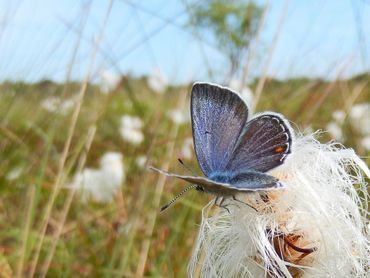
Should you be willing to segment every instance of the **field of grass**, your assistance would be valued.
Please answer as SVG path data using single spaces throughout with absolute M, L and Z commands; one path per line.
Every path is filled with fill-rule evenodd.
M 185 139 L 192 136 L 190 123 L 180 124 L 173 123 L 167 112 L 175 108 L 189 110 L 189 93 L 191 85 L 180 87 L 169 87 L 164 94 L 155 94 L 148 85 L 145 78 L 139 79 L 124 77 L 118 87 L 103 95 L 97 85 L 89 84 L 82 100 L 75 101 L 68 111 L 49 112 L 41 104 L 45 99 L 53 97 L 63 100 L 75 99 L 79 94 L 81 83 L 59 84 L 47 81 L 32 84 L 6 82 L 0 85 L 0 277 L 43 277 L 132 277 L 136 276 L 161 277 L 184 277 L 201 217 L 201 209 L 212 197 L 192 191 L 164 214 L 159 214 L 159 207 L 167 202 L 185 186 L 184 182 L 167 179 L 147 170 L 148 165 L 181 173 L 186 171 L 178 162 Z M 302 79 L 281 81 L 268 79 L 257 107 L 257 111 L 269 110 L 279 112 L 291 120 L 296 131 L 325 129 L 335 110 L 342 110 L 348 114 L 355 103 L 370 103 L 369 76 L 363 75 L 352 79 L 332 82 Z M 122 152 L 126 179 L 110 203 L 100 203 L 93 200 L 81 201 L 79 192 L 66 187 L 71 182 L 74 175 L 85 167 L 96 168 L 101 156 L 108 151 Z M 144 139 L 142 143 L 136 145 L 124 141 L 119 134 L 120 119 L 125 113 L 142 119 Z M 346 146 L 353 148 L 369 164 L 369 153 L 360 143 L 362 136 L 347 116 L 342 125 Z M 189 166 L 198 170 L 195 155 L 190 159 L 184 159 Z M 147 156 L 147 161 L 144 167 L 139 166 L 136 159 L 141 156 Z M 326 142 L 332 139 L 329 133 L 324 133 L 319 141 Z

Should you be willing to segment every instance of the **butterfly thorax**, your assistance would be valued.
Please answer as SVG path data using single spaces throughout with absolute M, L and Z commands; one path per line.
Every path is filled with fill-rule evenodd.
M 227 196 L 228 195 L 233 195 L 234 191 L 226 187 L 222 188 L 214 188 L 214 190 L 211 189 L 213 188 L 206 188 L 199 185 L 196 188 L 197 191 L 211 194 Z M 209 175 L 208 178 L 209 179 L 215 182 L 229 184 L 232 179 L 232 177 L 230 173 L 226 172 L 214 172 Z

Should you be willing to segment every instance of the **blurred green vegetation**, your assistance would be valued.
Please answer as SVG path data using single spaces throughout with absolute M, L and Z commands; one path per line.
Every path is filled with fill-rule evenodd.
M 189 9 L 189 25 L 202 32 L 203 36 L 211 35 L 210 39 L 214 40 L 216 44 L 228 58 L 230 62 L 230 76 L 234 74 L 236 70 L 240 68 L 240 66 L 252 40 L 256 36 L 263 12 L 263 8 L 259 6 L 253 1 L 234 0 L 225 2 L 221 0 L 205 0 L 195 7 Z
M 68 184 L 76 171 L 79 159 L 84 153 L 84 146 L 89 128 L 96 125 L 97 130 L 91 147 L 87 155 L 87 167 L 97 167 L 100 156 L 108 151 L 122 152 L 127 177 L 114 201 L 109 204 L 100 204 L 93 201 L 83 203 L 75 196 L 48 272 L 48 277 L 109 277 L 116 276 L 131 277 L 138 273 L 140 262 L 145 257 L 145 275 L 156 277 L 182 277 L 186 275 L 186 268 L 196 236 L 202 208 L 212 197 L 192 192 L 163 214 L 157 216 L 153 230 L 150 223 L 159 209 L 153 202 L 158 175 L 137 166 L 136 158 L 141 155 L 147 155 L 150 164 L 159 167 L 169 161 L 171 171 L 182 173 L 186 171 L 177 164 L 177 159 L 185 138 L 192 136 L 190 123 L 179 126 L 178 133 L 171 133 L 174 124 L 167 115 L 168 111 L 177 107 L 180 99 L 185 93 L 188 101 L 191 85 L 168 87 L 163 95 L 156 94 L 148 87 L 146 78 L 136 78 L 125 76 L 116 88 L 106 94 L 101 94 L 99 86 L 92 84 L 88 85 L 64 170 L 64 184 Z M 77 96 L 81 83 L 60 84 L 46 80 L 39 83 L 5 82 L 0 85 L 0 201 L 0 262 L 4 270 L 6 265 L 16 272 L 22 260 L 24 273 L 29 273 L 36 246 L 39 240 L 43 216 L 58 172 L 58 165 L 67 136 L 74 107 L 65 113 L 46 111 L 41 104 L 44 100 L 51 97 L 67 100 Z M 370 103 L 369 75 L 365 74 L 350 79 L 331 82 L 321 80 L 295 79 L 282 81 L 271 79 L 267 80 L 257 111 L 271 110 L 282 113 L 290 120 L 297 131 L 324 129 L 331 120 L 333 111 L 338 110 L 349 111 L 355 103 Z M 125 142 L 119 135 L 119 121 L 123 114 L 136 115 L 144 121 L 144 142 L 136 147 Z M 63 187 L 57 196 L 38 263 L 42 265 L 53 241 L 52 236 L 56 229 L 69 191 Z M 361 135 L 352 127 L 347 117 L 343 125 L 346 146 L 353 148 L 369 163 L 369 154 L 360 144 Z M 182 182 L 170 179 L 165 184 L 161 204 L 165 203 L 186 185 Z M 10 180 L 6 176 L 16 168 L 22 168 L 21 174 L 16 179 Z M 332 140 L 327 132 L 320 139 L 323 143 Z M 196 157 L 186 163 L 197 170 Z M 174 152 L 168 153 L 168 144 L 175 142 Z M 146 255 L 143 245 L 147 241 L 150 247 Z M 251 85 L 252 91 L 256 85 L 255 81 Z M 38 266 L 36 276 L 42 270 Z M 189 109 L 187 102 L 185 109 Z

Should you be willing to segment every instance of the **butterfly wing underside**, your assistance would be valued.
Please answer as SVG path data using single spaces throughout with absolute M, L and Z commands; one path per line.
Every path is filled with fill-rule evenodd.
M 234 92 L 226 88 L 206 83 L 195 83 L 192 89 L 191 102 L 191 112 L 194 146 L 199 165 L 206 177 L 200 177 L 180 175 L 167 172 L 151 167 L 151 169 L 170 177 L 175 177 L 200 186 L 207 192 L 219 195 L 233 195 L 238 192 L 248 192 L 281 188 L 282 184 L 274 177 L 264 173 L 282 164 L 287 156 L 291 151 L 292 141 L 291 127 L 282 115 L 270 112 L 259 115 L 248 122 L 248 108 L 242 99 Z M 227 182 L 217 182 L 213 177 L 215 173 L 227 175 Z
M 247 123 L 244 127 L 232 153 L 231 157 L 225 168 L 226 171 L 241 171 L 254 170 L 252 171 L 264 172 L 268 171 L 282 164 L 291 151 L 292 143 L 292 135 L 291 128 L 289 124 L 282 115 L 269 112 L 256 117 Z
M 248 109 L 245 103 L 237 94 L 226 88 L 206 83 L 195 83 L 192 89 L 191 100 L 191 112 L 194 146 L 199 165 L 202 171 L 207 177 L 212 173 L 222 171 L 226 166 L 230 158 L 248 117 Z
M 233 195 L 240 192 L 250 192 L 262 190 L 271 190 L 283 187 L 283 185 L 276 178 L 266 174 L 252 171 L 239 174 L 235 176 L 231 183 L 222 183 L 213 181 L 207 178 L 202 177 L 188 176 L 171 173 L 152 167 L 149 169 L 156 171 L 169 177 L 173 177 L 181 179 L 186 181 L 190 183 L 200 185 L 207 192 L 225 196 L 229 195 Z
M 271 183 L 273 178 L 265 173 L 262 179 L 262 174 L 282 164 L 287 156 L 291 151 L 292 136 L 291 127 L 282 115 L 270 112 L 262 114 L 248 122 L 248 108 L 242 99 L 235 93 L 225 88 L 206 83 L 196 83 L 192 88 L 191 109 L 194 142 L 195 150 L 200 167 L 205 175 L 209 177 L 216 173 L 224 173 L 230 176 L 229 187 L 240 187 L 244 191 L 264 190 L 271 187 L 279 188 L 281 184 L 276 181 Z M 261 178 L 255 179 L 256 175 Z M 258 187 L 257 180 L 260 186 Z

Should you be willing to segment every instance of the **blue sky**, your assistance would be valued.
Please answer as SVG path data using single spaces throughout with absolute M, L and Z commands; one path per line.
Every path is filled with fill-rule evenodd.
M 206 43 L 202 37 L 194 36 L 190 30 L 183 27 L 188 19 L 184 3 L 191 5 L 197 1 L 193 0 L 171 1 L 159 0 L 141 1 L 115 0 L 98 54 L 94 69 L 93 81 L 97 80 L 98 73 L 104 69 L 116 74 L 130 73 L 136 75 L 148 74 L 158 67 L 171 82 L 186 82 L 190 80 L 208 80 L 214 82 L 220 82 L 227 72 L 228 64 L 227 60 L 212 43 Z M 107 9 L 109 1 L 95 0 L 89 9 L 86 1 L 71 1 L 22 0 L 14 1 L 0 0 L 0 81 L 5 79 L 33 81 L 48 78 L 64 81 L 79 37 L 77 32 L 86 21 L 83 33 L 72 69 L 72 79 L 81 79 L 88 66 L 93 39 L 97 35 Z M 313 0 L 291 1 L 288 4 L 285 18 L 276 43 L 271 62 L 268 67 L 268 74 L 278 78 L 286 78 L 300 76 L 334 78 L 338 75 L 345 77 L 370 69 L 370 1 L 354 0 L 329 0 L 325 1 Z M 258 76 L 266 66 L 269 50 L 279 21 L 284 11 L 284 1 L 271 1 L 266 20 L 251 68 L 251 76 Z M 263 5 L 266 1 L 256 1 Z

